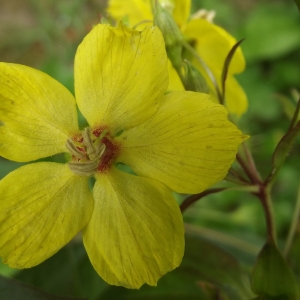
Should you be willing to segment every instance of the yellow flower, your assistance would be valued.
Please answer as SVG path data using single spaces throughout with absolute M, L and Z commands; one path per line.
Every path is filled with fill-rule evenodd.
M 208 95 L 191 92 L 175 92 L 164 95 L 168 85 L 167 60 L 162 35 L 156 27 L 146 28 L 141 32 L 129 29 L 120 24 L 116 28 L 105 25 L 96 25 L 79 46 L 75 59 L 75 87 L 76 101 L 70 92 L 58 82 L 42 72 L 25 66 L 5 63 L 0 63 L 0 156 L 23 163 L 60 153 L 70 153 L 71 160 L 65 164 L 50 162 L 37 162 L 23 166 L 9 174 L 0 183 L 0 255 L 4 262 L 15 268 L 29 268 L 42 262 L 63 247 L 82 229 L 84 244 L 91 262 L 101 277 L 109 283 L 137 289 L 143 284 L 155 285 L 160 276 L 180 265 L 184 250 L 184 233 L 181 213 L 172 195 L 171 190 L 181 193 L 197 193 L 223 178 L 234 159 L 238 146 L 245 138 L 237 128 L 227 120 L 225 108 L 210 101 Z M 79 131 L 77 120 L 76 103 L 90 126 Z M 120 170 L 115 165 L 120 162 L 129 165 L 137 175 L 131 175 Z M 88 179 L 92 175 L 96 180 L 92 193 L 89 188 Z
M 223 67 L 226 57 L 236 41 L 232 36 L 223 29 L 205 19 L 200 18 L 196 18 L 189 20 L 191 0 L 160 0 L 159 2 L 173 13 L 173 16 L 183 35 L 188 42 L 193 46 L 201 58 L 212 72 L 217 81 L 219 88 L 221 88 L 221 76 Z M 137 28 L 141 29 L 149 25 L 152 19 L 153 19 L 151 5 L 152 0 L 130 0 L 126 1 L 120 0 L 109 0 L 107 12 L 117 20 L 128 17 L 130 25 L 134 26 L 138 24 Z M 234 74 L 242 73 L 245 68 L 245 60 L 242 51 L 238 48 L 231 62 L 227 78 L 226 85 L 225 104 L 230 112 L 239 116 L 243 114 L 247 109 L 247 96 L 242 88 L 234 77 Z M 182 83 L 172 65 L 170 61 L 168 65 L 169 71 L 170 81 L 168 89 L 172 91 L 184 90 Z M 199 69 L 205 78 L 210 88 L 210 94 L 213 100 L 218 103 L 218 99 L 213 82 L 199 63 L 194 58 L 193 62 Z

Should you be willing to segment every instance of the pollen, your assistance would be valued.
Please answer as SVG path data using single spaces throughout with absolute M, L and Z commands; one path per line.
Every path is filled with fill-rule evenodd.
M 113 141 L 107 129 L 103 129 L 99 128 L 93 130 L 89 127 L 86 127 L 80 134 L 68 139 L 66 143 L 66 147 L 72 156 L 71 160 L 68 163 L 69 167 L 71 171 L 78 175 L 89 176 L 93 175 L 97 172 L 103 172 L 108 169 L 119 150 L 119 146 Z

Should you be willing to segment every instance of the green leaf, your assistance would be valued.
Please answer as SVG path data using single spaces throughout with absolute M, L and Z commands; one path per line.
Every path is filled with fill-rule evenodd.
M 38 266 L 28 269 L 21 270 L 21 271 L 13 277 L 23 282 L 31 284 L 45 292 L 77 297 L 84 297 L 90 300 L 97 299 L 99 298 L 101 294 L 108 286 L 99 276 L 93 268 L 88 258 L 85 250 L 81 242 L 77 243 L 73 242 L 64 247 L 56 254 Z
M 11 300 L 21 299 L 24 300 L 79 300 L 84 298 L 77 298 L 63 297 L 54 295 L 41 291 L 37 289 L 32 286 L 25 284 L 16 280 L 7 278 L 0 276 L 0 299 Z
M 263 248 L 259 254 L 257 258 L 254 268 L 251 280 L 251 284 L 253 291 L 257 294 L 261 296 L 276 297 L 281 297 L 278 299 L 284 299 L 284 297 L 290 300 L 297 299 L 298 292 L 297 283 L 293 273 L 282 256 L 278 250 L 276 246 L 272 241 L 268 241 Z
M 279 169 L 280 169 L 286 158 L 295 139 L 296 139 L 300 132 L 300 122 L 298 122 L 295 127 L 288 131 L 282 138 L 278 144 L 273 154 L 272 161 L 272 170 L 269 176 L 268 181 L 273 180 L 277 173 Z

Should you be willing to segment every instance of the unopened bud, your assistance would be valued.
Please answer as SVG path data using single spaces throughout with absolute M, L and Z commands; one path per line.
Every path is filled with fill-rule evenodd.
M 187 60 L 184 60 L 185 64 L 186 73 L 186 77 L 185 82 L 186 82 L 185 86 L 186 90 L 200 92 L 209 94 L 209 89 L 206 81 L 202 74 L 199 71 L 192 63 Z
M 161 31 L 163 35 L 165 42 L 167 54 L 172 64 L 175 68 L 180 67 L 182 62 L 181 53 L 182 55 L 182 36 L 180 31 L 177 25 L 170 12 L 159 4 L 160 3 L 156 2 L 154 13 L 154 23 Z

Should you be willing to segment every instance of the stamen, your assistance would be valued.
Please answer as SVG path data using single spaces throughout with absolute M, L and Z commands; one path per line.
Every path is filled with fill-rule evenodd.
M 68 139 L 66 142 L 66 147 L 72 155 L 74 155 L 76 158 L 81 159 L 85 157 L 85 154 L 80 151 L 74 144 L 74 143 L 72 139 Z
M 83 138 L 83 142 L 87 149 L 87 151 L 86 151 L 89 157 L 93 152 L 94 154 L 95 150 L 93 142 L 91 135 L 91 130 L 88 126 L 87 129 L 86 127 L 82 133 Z
M 102 162 L 104 153 L 108 148 L 103 140 L 108 131 L 107 129 L 102 131 L 99 137 L 98 137 L 92 132 L 91 128 L 87 127 L 82 132 L 82 137 L 78 143 L 80 143 L 80 148 L 76 147 L 76 141 L 71 138 L 67 140 L 66 144 L 66 148 L 69 150 L 73 157 L 73 160 L 68 163 L 70 170 L 76 174 L 81 175 L 90 176 L 99 170 L 99 166 Z
M 106 145 L 104 144 L 99 144 L 97 149 L 95 153 L 90 154 L 89 157 L 92 160 L 99 160 L 104 152 L 106 148 Z
M 93 175 L 96 172 L 98 164 L 95 162 L 91 162 L 93 163 L 89 165 L 77 164 L 74 162 L 69 162 L 68 165 L 71 171 L 76 174 L 78 175 L 89 176 Z

